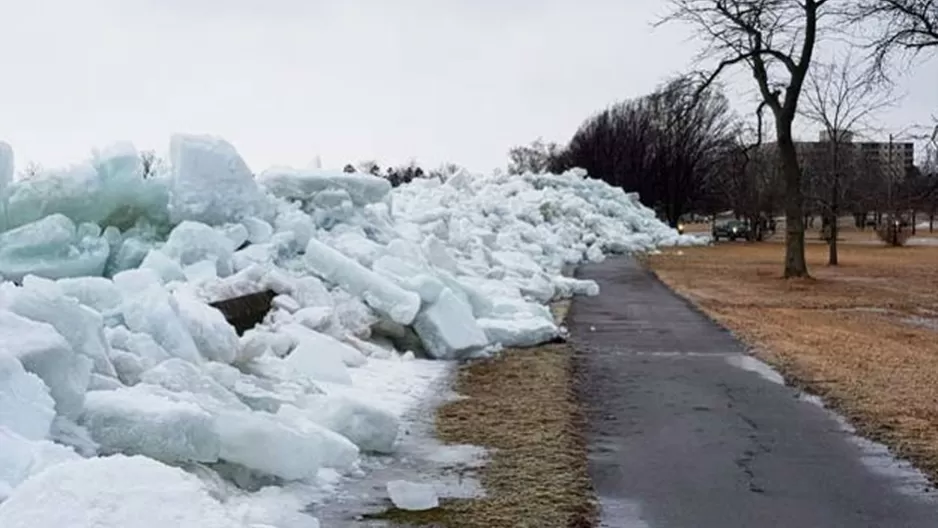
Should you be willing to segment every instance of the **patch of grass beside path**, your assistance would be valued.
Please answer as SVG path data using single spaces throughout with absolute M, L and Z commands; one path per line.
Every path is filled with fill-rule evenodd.
M 840 244 L 841 267 L 826 267 L 827 246 L 809 243 L 806 254 L 813 279 L 786 281 L 781 278 L 784 249 L 781 243 L 731 244 L 668 251 L 647 258 L 647 265 L 666 283 L 752 346 L 754 354 L 780 370 L 788 381 L 822 397 L 826 403 L 842 414 L 865 436 L 886 444 L 899 456 L 910 460 L 934 481 L 938 478 L 938 247 L 890 248 L 856 242 Z
M 528 349 L 507 350 L 496 358 L 472 362 L 461 367 L 453 390 L 466 397 L 442 406 L 437 413 L 437 434 L 444 443 L 481 445 L 492 452 L 489 461 L 480 471 L 480 479 L 488 496 L 479 499 L 442 501 L 440 508 L 427 512 L 389 511 L 379 517 L 409 526 L 437 526 L 449 528 L 586 528 L 594 524 L 596 510 L 588 475 L 586 447 L 580 435 L 579 410 L 573 390 L 572 350 L 567 344 L 548 344 Z M 555 317 L 562 321 L 569 307 L 569 302 L 553 306 Z

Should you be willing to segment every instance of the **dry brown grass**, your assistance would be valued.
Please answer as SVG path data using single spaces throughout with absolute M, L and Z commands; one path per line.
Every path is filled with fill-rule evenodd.
M 410 525 L 439 526 L 450 528 L 585 528 L 593 525 L 596 513 L 587 467 L 586 447 L 580 435 L 579 410 L 573 390 L 572 365 L 572 350 L 567 344 L 550 344 L 528 349 L 507 351 L 498 358 L 470 363 L 460 368 L 454 390 L 467 397 L 444 405 L 437 412 L 437 434 L 443 442 L 484 446 L 492 452 L 479 478 L 487 493 L 485 499 L 445 501 L 438 510 L 422 513 L 392 511 L 382 517 Z M 570 303 L 560 303 L 552 307 L 557 320 L 563 320 Z
M 730 244 L 668 252 L 648 258 L 648 263 L 661 279 L 755 347 L 753 353 L 780 369 L 789 380 L 819 395 L 848 418 L 863 434 L 890 445 L 900 456 L 909 458 L 935 479 L 938 475 L 938 324 L 931 328 L 911 323 L 910 318 L 919 318 L 918 323 L 938 322 L 938 247 L 891 248 L 850 241 L 841 245 L 841 267 L 826 267 L 827 247 L 809 243 L 807 255 L 814 279 L 789 281 L 780 280 L 783 252 L 781 243 Z M 868 233 L 846 233 L 849 241 L 875 234 Z

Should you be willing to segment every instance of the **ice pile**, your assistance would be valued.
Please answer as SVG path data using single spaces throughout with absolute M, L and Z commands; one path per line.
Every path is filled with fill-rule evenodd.
M 114 522 L 123 526 L 162 525 L 164 518 L 138 513 L 147 500 L 189 500 L 194 514 L 166 510 L 165 515 L 195 525 L 243 526 L 281 523 L 263 518 L 232 519 L 220 504 L 236 493 L 287 482 L 315 482 L 325 471 L 354 472 L 361 452 L 393 453 L 403 409 L 377 403 L 399 401 L 387 387 L 419 399 L 431 376 L 401 384 L 382 384 L 417 355 L 437 359 L 459 359 L 487 354 L 504 346 L 530 346 L 559 335 L 546 304 L 554 299 L 599 293 L 596 284 L 562 276 L 562 268 L 611 253 L 695 243 L 696 239 L 676 235 L 633 197 L 573 170 L 563 175 L 477 176 L 461 172 L 444 181 L 420 180 L 394 190 L 382 179 L 363 174 L 272 168 L 255 177 L 232 146 L 218 137 L 178 135 L 172 138 L 168 162 L 145 167 L 133 146 L 122 144 L 95 153 L 91 162 L 12 182 L 12 149 L 0 144 L 0 287 L 0 524 L 36 526 Z M 274 291 L 271 311 L 261 324 L 239 336 L 211 302 L 262 291 Z M 30 517 L 47 497 L 67 499 L 67 506 Z M 82 513 L 96 503 L 101 511 Z

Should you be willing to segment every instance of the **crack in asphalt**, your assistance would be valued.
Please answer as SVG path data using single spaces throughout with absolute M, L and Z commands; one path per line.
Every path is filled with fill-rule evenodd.
M 793 389 L 727 361 L 726 357 L 744 354 L 746 348 L 729 333 L 672 293 L 632 259 L 622 258 L 582 267 L 576 276 L 598 281 L 602 293 L 597 297 L 575 299 L 567 319 L 577 377 L 577 395 L 585 412 L 585 435 L 589 450 L 589 473 L 601 505 L 601 526 L 664 528 L 822 528 L 846 526 L 853 528 L 933 528 L 938 526 L 938 509 L 918 496 L 901 492 L 893 481 L 863 464 L 864 453 L 844 434 L 830 414 L 818 406 L 804 404 Z

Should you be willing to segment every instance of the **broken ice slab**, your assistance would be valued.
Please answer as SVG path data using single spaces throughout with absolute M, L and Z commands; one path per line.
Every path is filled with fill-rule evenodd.
M 401 510 L 418 511 L 427 510 L 439 507 L 439 500 L 437 494 L 432 485 L 427 484 L 410 482 L 401 480 L 387 482 L 386 487 L 389 496 L 394 506 Z
M 109 244 L 105 238 L 88 236 L 80 237 L 76 224 L 64 215 L 54 214 L 0 234 L 0 274 L 8 280 L 21 281 L 24 276 L 30 274 L 52 279 L 82 276 L 102 276 L 110 251 Z

